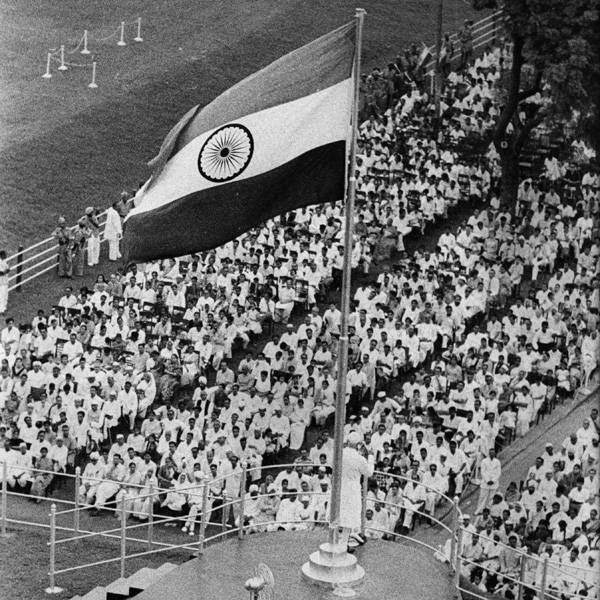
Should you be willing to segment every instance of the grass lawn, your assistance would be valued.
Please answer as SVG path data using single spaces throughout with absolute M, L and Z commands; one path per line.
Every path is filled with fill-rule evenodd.
M 5 0 L 0 8 L 3 26 L 0 31 L 0 48 L 4 57 L 0 69 L 0 246 L 12 251 L 21 243 L 27 245 L 50 233 L 60 213 L 73 222 L 90 203 L 104 207 L 124 188 L 132 188 L 149 175 L 145 162 L 155 154 L 166 132 L 193 104 L 204 104 L 233 83 L 290 50 L 352 18 L 356 2 L 347 0 L 237 0 L 233 2 L 176 0 L 165 2 L 142 0 Z M 365 67 L 382 64 L 411 41 L 433 42 L 436 0 L 369 0 L 365 34 Z M 62 74 L 54 68 L 52 80 L 42 79 L 47 51 L 64 43 L 69 50 L 87 27 L 92 39 L 108 35 L 122 20 L 129 21 L 142 16 L 144 44 L 132 43 L 135 26 L 127 26 L 128 46 L 119 49 L 113 40 L 88 45 L 98 61 L 98 90 L 88 90 L 89 69 L 72 69 Z M 446 0 L 445 28 L 453 32 L 466 16 L 479 18 L 462 0 Z M 81 63 L 86 58 L 77 52 L 68 59 Z

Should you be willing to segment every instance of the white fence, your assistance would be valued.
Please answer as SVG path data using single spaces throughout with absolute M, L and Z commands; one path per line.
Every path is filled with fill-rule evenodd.
M 55 237 L 51 236 L 26 248 L 20 246 L 17 252 L 7 258 L 10 269 L 9 278 L 9 291 L 21 291 L 21 286 L 56 268 L 58 259 L 58 244 Z M 101 242 L 104 241 L 104 232 L 103 228 L 106 221 L 106 210 L 98 216 L 101 232 Z M 75 231 L 76 226 L 72 226 L 70 231 Z

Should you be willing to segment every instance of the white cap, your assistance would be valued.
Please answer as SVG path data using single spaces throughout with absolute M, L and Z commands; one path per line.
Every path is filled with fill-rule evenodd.
M 362 440 L 362 436 L 357 432 L 353 431 L 349 433 L 347 440 L 349 444 L 355 445 L 359 444 Z

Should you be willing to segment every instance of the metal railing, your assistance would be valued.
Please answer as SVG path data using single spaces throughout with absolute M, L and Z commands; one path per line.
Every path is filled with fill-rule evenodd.
M 121 520 L 117 526 L 95 531 L 81 527 L 81 516 L 95 507 L 80 500 L 82 483 L 110 481 L 105 479 L 83 478 L 79 468 L 73 473 L 59 476 L 74 479 L 74 500 L 54 500 L 51 506 L 48 523 L 24 521 L 8 517 L 7 501 L 10 496 L 47 499 L 8 490 L 9 474 L 14 474 L 15 468 L 2 463 L 2 480 L 0 534 L 6 536 L 8 524 L 35 526 L 49 529 L 49 594 L 62 589 L 56 586 L 56 576 L 102 565 L 119 563 L 119 577 L 125 577 L 127 560 L 170 552 L 202 554 L 207 545 L 237 534 L 239 540 L 254 532 L 269 532 L 279 528 L 304 529 L 327 525 L 327 514 L 316 515 L 314 504 L 312 518 L 295 521 L 259 520 L 246 519 L 247 490 L 252 482 L 263 481 L 268 470 L 303 469 L 321 466 L 308 463 L 296 463 L 266 467 L 241 468 L 238 472 L 176 489 L 176 493 L 187 494 L 200 500 L 192 531 L 199 525 L 198 536 L 179 545 L 156 539 L 155 527 L 172 523 L 185 523 L 191 519 L 188 515 L 165 516 L 156 512 L 155 507 L 163 496 L 175 490 L 150 486 L 148 493 L 142 493 L 144 486 L 121 483 L 128 490 L 137 488 L 141 491 L 135 497 L 117 493 L 112 506 L 102 506 L 102 510 L 110 511 Z M 446 560 L 451 570 L 457 589 L 474 597 L 489 598 L 469 588 L 468 579 L 472 568 L 481 567 L 491 574 L 499 571 L 493 564 L 493 557 L 477 562 L 467 558 L 463 544 L 474 533 L 460 526 L 462 514 L 457 496 L 453 498 L 419 481 L 416 486 L 433 497 L 433 512 L 426 512 L 424 503 L 406 502 L 405 489 L 413 485 L 413 480 L 409 477 L 376 471 L 372 475 L 375 480 L 385 479 L 388 489 L 394 480 L 403 488 L 398 502 L 375 498 L 369 492 L 368 479 L 363 477 L 361 529 L 363 535 L 397 541 L 405 540 L 425 548 Z M 588 570 L 584 567 L 570 567 L 561 560 L 550 556 L 537 556 L 519 547 L 516 551 L 519 573 L 498 573 L 502 580 L 512 582 L 518 590 L 518 598 L 522 598 L 524 589 L 535 590 L 541 597 L 555 600 L 576 595 L 556 590 L 556 582 L 564 580 L 580 583 Z M 74 543 L 92 538 L 118 543 L 118 554 L 102 560 L 57 567 L 57 558 L 62 563 L 65 557 L 78 557 L 78 553 L 67 550 Z M 445 552 L 399 529 L 400 517 L 409 530 L 414 527 L 416 519 L 425 519 L 442 530 L 446 536 Z M 392 529 L 377 527 L 367 520 L 367 510 L 376 510 L 375 504 L 390 513 L 393 522 Z M 144 521 L 128 525 L 127 518 L 134 511 L 130 503 L 135 500 L 148 500 Z M 212 493 L 216 489 L 225 490 L 232 476 L 240 480 L 236 497 Z M 296 491 L 297 497 L 328 498 L 329 491 Z M 265 481 L 266 491 L 253 497 L 258 500 L 272 495 Z M 58 474 L 33 468 L 30 474 Z M 435 511 L 444 504 L 444 515 L 438 518 Z M 218 510 L 222 514 L 219 522 L 210 519 Z M 72 507 L 57 511 L 57 502 Z M 497 549 L 509 548 L 498 541 L 493 541 Z M 489 541 L 481 532 L 478 539 Z
M 502 29 L 502 25 L 505 19 L 502 9 L 490 14 L 484 18 L 474 23 L 471 31 L 473 36 L 473 51 L 485 46 L 496 42 Z M 453 54 L 448 58 L 452 62 L 459 58 L 461 55 L 459 36 L 456 32 L 450 35 L 450 39 L 453 44 L 454 49 Z M 427 75 L 433 75 L 437 60 L 436 52 L 432 52 L 432 57 L 424 64 L 424 70 Z
M 9 288 L 9 292 L 14 291 L 21 291 L 23 285 L 56 268 L 58 259 L 58 244 L 55 237 L 51 236 L 40 241 L 26 248 L 19 246 L 17 252 L 7 257 L 7 260 L 10 270 L 8 282 Z M 99 222 L 100 232 L 100 243 L 104 242 L 104 226 L 106 222 L 106 217 L 107 211 L 105 210 L 97 216 Z M 77 226 L 73 226 L 69 228 L 71 232 L 76 230 Z
M 527 547 L 512 547 L 498 540 L 494 540 L 481 533 L 475 534 L 462 528 L 459 531 L 458 543 L 461 548 L 457 555 L 456 571 L 460 572 L 458 590 L 472 597 L 482 598 L 488 600 L 493 593 L 481 594 L 466 584 L 473 569 L 481 568 L 485 573 L 495 575 L 500 579 L 502 584 L 512 585 L 516 591 L 516 598 L 522 600 L 526 589 L 536 593 L 536 597 L 551 600 L 566 600 L 573 597 L 581 597 L 579 593 L 568 590 L 569 585 L 574 585 L 579 589 L 584 582 L 586 574 L 594 575 L 600 580 L 600 575 L 596 569 L 578 565 L 570 566 L 562 560 L 562 555 L 556 558 L 546 552 L 541 555 L 532 554 Z M 463 542 L 467 536 L 474 536 L 494 547 L 494 555 L 473 560 L 465 556 Z M 515 568 L 510 571 L 502 571 L 497 556 L 505 550 L 514 555 Z

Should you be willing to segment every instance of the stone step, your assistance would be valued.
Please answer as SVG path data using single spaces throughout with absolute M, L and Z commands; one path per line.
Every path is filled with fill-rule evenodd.
M 130 598 L 130 588 L 129 584 L 128 579 L 124 578 L 119 578 L 106 587 L 106 600 L 122 600 Z
M 319 545 L 319 550 L 322 554 L 327 555 L 332 557 L 335 556 L 339 556 L 347 554 L 347 547 L 342 544 L 333 544 L 326 542 Z
M 81 600 L 106 600 L 106 588 L 99 586 L 97 586 L 81 597 Z
M 145 590 L 157 581 L 161 577 L 154 568 L 144 567 L 130 576 L 127 581 L 130 589 L 130 594 L 138 594 Z
M 156 569 L 157 576 L 161 577 L 167 574 L 178 567 L 178 566 L 179 565 L 167 562 L 160 565 L 161 566 Z
M 340 554 L 330 554 L 319 551 L 314 551 L 309 557 L 310 562 L 325 567 L 332 568 L 337 567 L 341 568 L 352 567 L 357 563 L 356 557 L 348 553 Z
M 314 584 L 330 588 L 341 585 L 350 587 L 360 584 L 364 577 L 364 570 L 356 563 L 351 569 L 328 568 L 320 567 L 309 560 L 302 567 L 302 573 L 305 578 Z

